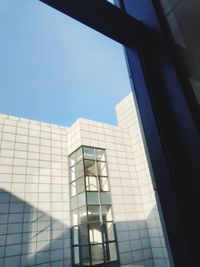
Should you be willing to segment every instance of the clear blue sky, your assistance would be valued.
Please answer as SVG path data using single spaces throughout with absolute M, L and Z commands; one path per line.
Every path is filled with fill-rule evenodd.
M 74 122 L 77 118 L 82 117 L 99 121 L 104 121 L 108 123 L 116 123 L 115 113 L 114 108 L 115 104 L 125 97 L 131 90 L 122 46 L 117 43 L 57 11 L 36 0 L 0 0 L 0 36 L 1 36 L 0 47 L 0 113 L 9 114 L 35 120 L 44 121 L 61 125 L 69 125 Z

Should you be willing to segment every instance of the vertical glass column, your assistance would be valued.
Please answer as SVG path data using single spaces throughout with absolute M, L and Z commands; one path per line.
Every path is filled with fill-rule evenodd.
M 112 213 L 112 207 L 106 160 L 106 153 L 104 149 L 83 146 L 70 155 L 69 159 L 70 173 L 70 188 L 71 210 L 71 224 L 73 265 L 86 266 L 109 266 L 109 263 L 113 262 L 117 262 L 117 254 L 115 234 Z

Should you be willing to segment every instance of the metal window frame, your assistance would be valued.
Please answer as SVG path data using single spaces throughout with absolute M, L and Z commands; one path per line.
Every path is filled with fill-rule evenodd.
M 199 130 L 188 97 L 184 92 L 184 87 L 181 83 L 175 67 L 174 60 L 168 46 L 165 34 L 161 28 L 158 17 L 155 0 L 114 0 L 119 8 L 104 0 L 39 0 L 85 24 L 124 45 L 127 57 L 130 75 L 134 85 L 133 90 L 139 111 L 147 147 L 155 180 L 154 185 L 155 192 L 159 199 L 174 261 L 176 266 L 200 266 L 200 246 L 199 242 L 200 238 L 200 230 L 198 216 L 198 212 L 200 200 L 199 187 L 200 189 L 200 166 L 199 162 L 200 154 L 200 143 Z

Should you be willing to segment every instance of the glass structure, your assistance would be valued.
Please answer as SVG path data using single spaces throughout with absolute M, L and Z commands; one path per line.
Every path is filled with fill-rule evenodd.
M 115 232 L 112 213 L 112 209 L 111 196 L 109 186 L 106 158 L 106 152 L 104 149 L 82 146 L 69 156 L 70 187 L 71 219 L 71 233 L 73 266 L 118 266 L 118 262 Z

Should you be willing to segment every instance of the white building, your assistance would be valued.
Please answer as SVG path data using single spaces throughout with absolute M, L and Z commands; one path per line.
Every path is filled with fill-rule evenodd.
M 121 266 L 131 264 L 131 266 L 156 267 L 170 266 L 156 203 L 138 120 L 132 93 L 116 106 L 117 117 L 119 125 L 115 126 L 79 118 L 72 126 L 68 128 L 6 115 L 0 115 L 0 266 L 5 267 L 32 266 L 64 266 L 69 267 L 73 265 L 82 266 Z

